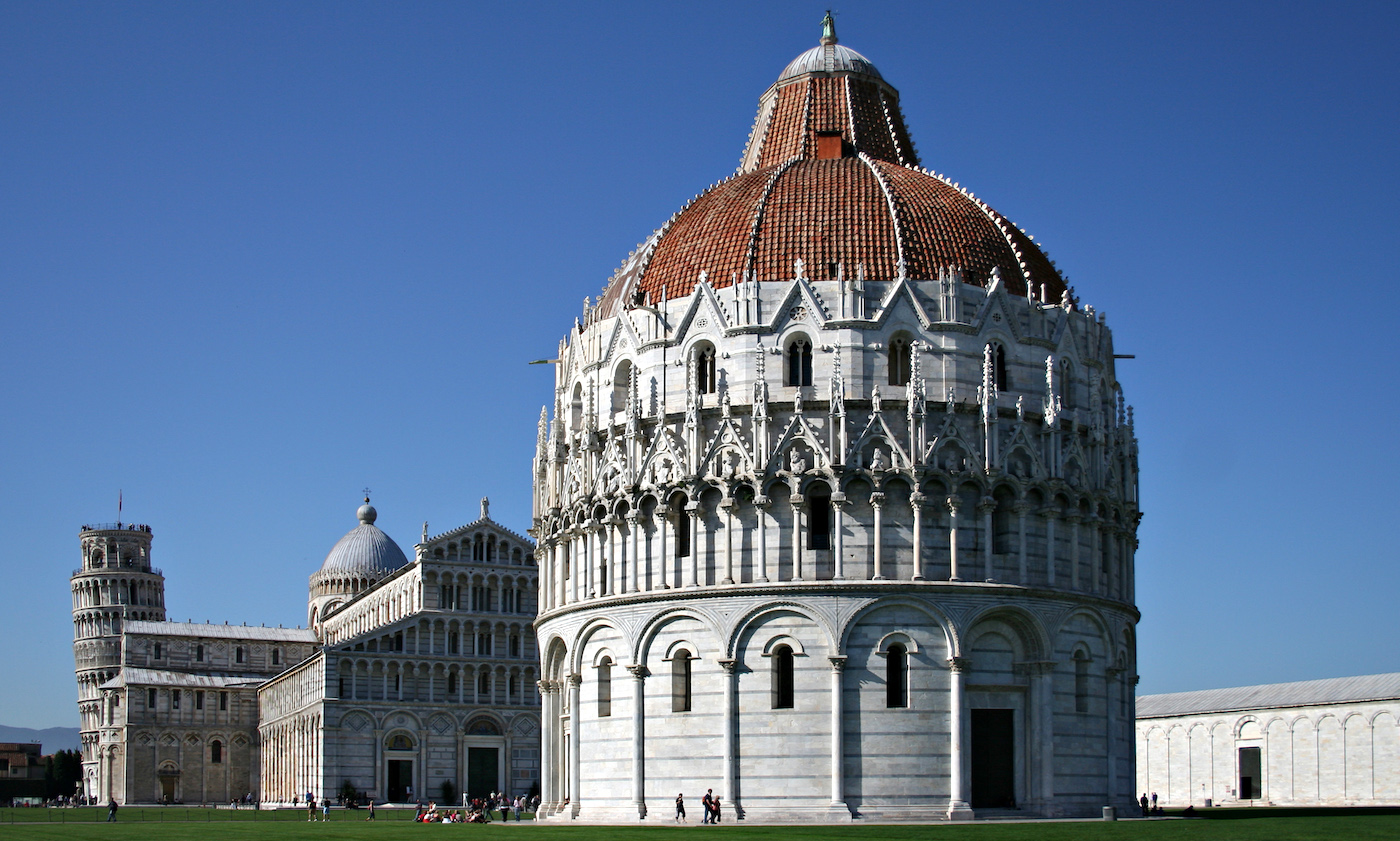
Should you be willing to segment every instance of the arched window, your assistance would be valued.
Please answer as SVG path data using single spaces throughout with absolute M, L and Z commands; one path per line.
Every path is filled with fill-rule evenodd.
M 390 750 L 401 751 L 413 750 L 414 744 L 411 738 L 404 734 L 395 734 L 389 740 L 386 748 Z
M 272 665 L 281 665 L 281 654 L 280 649 L 274 648 L 271 653 L 271 661 Z
M 240 646 L 235 648 L 235 663 L 244 663 L 245 659 L 245 649 Z
M 612 391 L 612 412 L 619 413 L 626 411 L 628 396 L 630 390 L 633 366 L 629 360 L 622 360 L 614 371 Z
M 211 764 L 221 764 L 223 760 L 223 744 L 217 739 L 210 742 L 210 754 Z
M 891 340 L 889 345 L 888 366 L 888 384 L 894 386 L 906 386 L 911 378 L 911 342 L 905 337 L 896 337 Z
M 810 341 L 804 337 L 797 337 L 788 345 L 787 352 L 786 385 L 791 386 L 812 386 L 812 346 Z
M 675 553 L 677 558 L 686 558 L 690 556 L 691 531 L 691 517 L 686 508 L 686 501 L 684 497 L 678 497 L 673 503 L 676 514 L 676 549 Z
M 716 360 L 715 348 L 707 343 L 696 347 L 694 351 L 695 367 L 695 385 L 697 394 L 715 394 L 717 385 Z
M 1004 347 L 998 343 L 993 343 L 993 378 L 996 390 L 1003 392 L 1009 390 L 1008 381 L 1006 355 Z
M 457 693 L 457 674 L 453 672 L 447 676 L 447 691 L 449 695 Z
M 571 404 L 571 429 L 577 431 L 582 427 L 584 406 L 582 383 L 577 383 L 574 389 Z
M 597 666 L 597 717 L 611 717 L 611 689 L 612 661 L 610 657 L 604 656 Z
M 1080 650 L 1075 652 L 1073 656 L 1075 667 L 1075 710 L 1079 713 L 1087 713 L 1089 709 L 1089 659 L 1086 652 Z
M 832 516 L 832 504 L 830 491 L 819 485 L 808 491 L 808 549 L 829 549 L 831 544 Z
M 482 672 L 479 677 L 477 683 L 477 689 L 478 695 L 489 703 L 490 689 L 490 676 L 489 672 Z
M 902 643 L 893 643 L 888 648 L 886 654 L 886 708 L 908 708 L 908 665 L 907 650 Z
M 521 657 L 521 643 L 519 635 L 511 635 L 509 644 L 511 657 Z
M 1060 373 L 1061 379 L 1060 390 L 1063 408 L 1071 408 L 1074 404 L 1074 365 L 1067 359 L 1062 359 L 1060 365 Z
M 775 647 L 771 657 L 772 680 L 771 685 L 772 709 L 790 709 L 794 707 L 794 657 L 792 648 L 786 644 Z
M 688 650 L 682 648 L 676 650 L 672 658 L 672 712 L 680 712 L 691 711 L 692 707 L 691 655 Z

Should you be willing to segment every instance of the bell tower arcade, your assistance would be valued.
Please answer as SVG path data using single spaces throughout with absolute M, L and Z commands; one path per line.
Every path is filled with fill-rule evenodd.
M 148 525 L 117 523 L 83 525 L 80 530 L 82 565 L 71 576 L 75 669 L 79 692 L 80 732 L 86 794 L 101 798 L 109 796 L 108 786 L 102 781 L 111 779 L 104 771 L 104 749 L 103 728 L 119 724 L 118 697 L 104 697 L 99 687 L 118 673 L 121 663 L 121 633 L 127 620 L 165 621 L 164 580 L 162 572 L 151 565 L 152 530 Z

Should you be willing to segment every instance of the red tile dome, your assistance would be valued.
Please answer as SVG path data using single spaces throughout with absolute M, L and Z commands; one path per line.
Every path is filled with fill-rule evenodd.
M 600 302 L 600 314 L 609 315 L 626 306 L 686 296 L 692 292 L 703 271 L 716 289 L 747 281 L 791 281 L 796 260 L 802 259 L 809 280 L 834 280 L 838 269 L 849 278 L 861 270 L 867 280 L 891 281 L 903 274 L 914 280 L 934 279 L 943 268 L 960 269 L 966 282 L 985 286 L 994 267 L 1013 294 L 1026 295 L 1028 285 L 1036 298 L 1058 302 L 1067 286 L 1057 270 L 1028 236 L 987 205 L 944 178 L 921 169 L 898 104 L 898 94 L 867 61 L 818 61 L 811 56 L 836 50 L 834 32 L 823 38 L 823 45 L 794 60 L 760 100 L 758 114 L 738 173 L 696 197 L 632 254 L 612 278 Z

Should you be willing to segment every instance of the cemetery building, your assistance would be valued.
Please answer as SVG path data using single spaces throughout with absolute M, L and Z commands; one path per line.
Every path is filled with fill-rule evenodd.
M 1137 702 L 1137 767 L 1139 792 L 1156 793 L 1163 807 L 1268 805 L 1291 806 L 1400 806 L 1400 673 L 1141 696 Z
M 676 793 L 716 792 L 729 819 L 953 819 L 1001 814 L 1086 815 L 1133 804 L 1137 444 L 1105 315 L 1082 302 L 1032 237 L 951 178 L 922 169 L 894 88 L 867 58 L 839 43 L 829 15 L 820 44 L 794 59 L 763 94 L 738 171 L 691 200 L 632 252 L 559 343 L 553 411 L 541 413 L 535 468 L 534 531 L 539 544 L 544 767 L 542 816 L 550 820 L 671 820 Z

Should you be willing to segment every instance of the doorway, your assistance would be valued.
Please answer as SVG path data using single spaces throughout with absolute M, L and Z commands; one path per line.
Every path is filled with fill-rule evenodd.
M 1015 789 L 1015 762 L 1014 709 L 972 709 L 971 717 L 971 807 L 976 808 L 1016 808 Z
M 411 791 L 413 764 L 412 760 L 400 760 L 390 759 L 387 764 L 387 785 L 389 802 L 406 802 L 411 799 Z
M 499 781 L 499 748 L 468 747 L 467 797 L 472 798 L 484 798 L 497 789 Z
M 176 777 L 169 775 L 161 775 L 159 778 L 161 789 L 161 802 L 167 805 L 173 803 L 175 799 L 175 789 Z
M 1238 749 L 1239 775 L 1239 800 L 1252 800 L 1261 798 L 1262 783 L 1261 747 L 1246 747 Z

